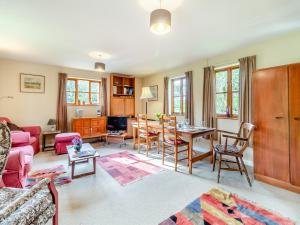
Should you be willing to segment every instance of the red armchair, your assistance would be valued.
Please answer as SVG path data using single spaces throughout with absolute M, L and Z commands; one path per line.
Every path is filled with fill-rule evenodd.
M 3 182 L 6 187 L 10 187 L 21 188 L 25 187 L 26 178 L 32 167 L 34 151 L 32 145 L 30 145 L 30 132 L 11 132 L 12 145 L 17 147 L 12 147 L 9 152 L 8 160 L 2 175 Z
M 34 154 L 38 154 L 36 153 L 40 152 L 40 143 L 41 127 L 39 126 L 29 126 L 27 127 L 23 127 L 21 128 L 25 131 L 24 132 L 29 132 L 30 134 L 30 138 L 29 142 L 31 146 L 32 146 L 34 150 Z M 12 147 L 20 147 L 28 144 L 26 143 L 20 143 L 16 142 L 12 144 Z M 8 118 L 4 117 L 0 117 L 0 121 L 3 121 L 10 122 L 12 121 Z M 15 132 L 22 132 L 24 131 L 12 131 Z

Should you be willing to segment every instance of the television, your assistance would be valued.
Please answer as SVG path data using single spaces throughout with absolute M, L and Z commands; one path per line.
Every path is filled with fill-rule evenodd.
M 127 117 L 121 116 L 108 116 L 107 119 L 107 130 L 110 131 L 126 131 L 127 129 Z

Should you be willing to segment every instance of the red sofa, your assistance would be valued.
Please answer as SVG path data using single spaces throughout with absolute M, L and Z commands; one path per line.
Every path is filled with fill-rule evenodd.
M 34 154 L 38 154 L 36 153 L 40 152 L 40 143 L 41 127 L 39 126 L 28 126 L 24 127 L 20 127 L 24 130 L 24 132 L 29 132 L 30 134 L 30 141 L 29 139 L 30 144 L 33 148 L 34 150 Z M 27 145 L 27 143 L 23 144 L 25 143 L 14 142 L 12 147 L 20 147 L 26 145 Z M 0 117 L 0 121 L 3 121 L 10 122 L 12 121 L 8 118 L 4 117 Z M 23 131 L 13 131 L 16 132 L 21 132 Z
M 12 147 L 10 151 L 8 156 L 8 160 L 2 175 L 2 179 L 5 186 L 7 187 L 24 188 L 26 179 L 28 174 L 31 170 L 33 161 L 33 155 L 40 151 L 39 140 L 40 138 L 41 128 L 37 126 L 32 127 L 23 127 L 24 131 L 11 131 Z M 5 121 L 9 122 L 11 121 L 7 118 L 0 117 L 0 121 Z

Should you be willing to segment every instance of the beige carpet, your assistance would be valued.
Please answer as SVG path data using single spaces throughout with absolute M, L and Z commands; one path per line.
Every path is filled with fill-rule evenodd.
M 73 180 L 73 182 L 58 188 L 59 196 L 59 224 L 64 225 L 155 225 L 170 216 L 175 212 L 180 210 L 202 193 L 206 192 L 213 187 L 219 187 L 237 194 L 241 197 L 255 202 L 259 205 L 271 210 L 280 212 L 285 216 L 300 223 L 300 195 L 290 192 L 255 181 L 252 188 L 249 187 L 245 178 L 238 173 L 222 171 L 221 180 L 221 184 L 217 184 L 216 180 L 217 174 L 211 172 L 211 166 L 208 161 L 198 162 L 193 170 L 193 175 L 188 175 L 188 171 L 185 163 L 179 168 L 179 172 L 175 173 L 170 159 L 169 166 L 166 166 L 166 170 L 157 174 L 148 176 L 141 180 L 123 187 L 100 167 L 97 164 L 97 174 Z M 67 168 L 67 155 L 56 156 L 52 151 L 51 152 L 40 153 L 34 157 L 34 169 L 44 168 L 55 165 L 65 164 Z M 132 145 L 120 149 L 118 145 L 110 145 L 103 147 L 96 145 L 100 155 L 104 155 L 118 152 L 124 150 L 132 150 Z M 161 165 L 160 156 L 154 151 L 149 157 L 152 163 Z M 92 169 L 92 163 L 88 166 L 82 165 L 78 166 L 78 171 L 83 171 L 87 169 Z

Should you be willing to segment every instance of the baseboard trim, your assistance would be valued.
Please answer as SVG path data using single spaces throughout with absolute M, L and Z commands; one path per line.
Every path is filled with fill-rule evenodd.
M 298 186 L 293 185 L 289 183 L 279 180 L 269 177 L 260 174 L 256 174 L 255 172 L 254 176 L 256 180 L 269 184 L 273 186 L 275 186 L 286 190 L 300 194 L 300 187 Z

